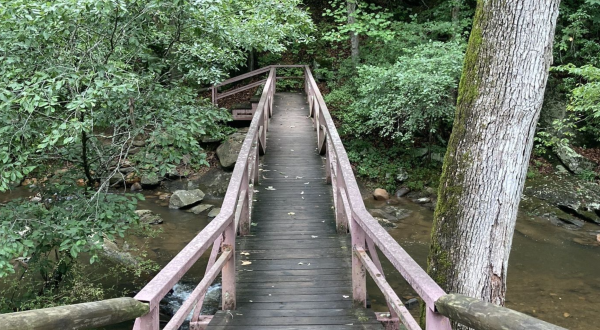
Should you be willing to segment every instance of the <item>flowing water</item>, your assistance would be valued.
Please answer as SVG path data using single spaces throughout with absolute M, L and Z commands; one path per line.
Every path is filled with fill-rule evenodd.
M 545 220 L 521 213 L 518 218 L 509 263 L 507 289 L 507 307 L 570 329 L 600 329 L 600 247 L 581 245 L 572 241 L 579 233 L 556 227 Z M 395 200 L 398 207 L 412 211 L 410 216 L 398 223 L 398 227 L 388 231 L 420 265 L 425 268 L 430 239 L 433 212 L 406 199 Z M 404 302 L 416 296 L 407 284 L 389 263 L 384 262 L 384 270 L 386 277 Z M 370 282 L 369 293 L 373 308 L 386 312 L 385 301 L 374 284 Z M 365 201 L 368 208 L 381 208 L 387 204 L 370 199 Z M 579 232 L 599 230 L 598 225 L 586 224 Z M 419 307 L 410 310 L 414 315 L 418 315 Z
M 589 224 L 578 232 L 569 231 L 555 226 L 542 219 L 522 214 L 518 218 L 509 265 L 508 280 L 507 307 L 514 309 L 567 328 L 584 330 L 600 328 L 600 247 L 596 246 L 586 246 L 575 243 L 572 239 L 583 232 L 598 230 L 598 226 Z M 140 202 L 138 209 L 149 209 L 162 216 L 164 223 L 160 226 L 163 231 L 158 237 L 149 240 L 149 257 L 158 262 L 160 266 L 164 266 L 210 221 L 205 214 L 197 215 L 178 210 L 171 210 L 151 192 L 147 192 L 147 201 Z M 433 215 L 431 211 L 406 199 L 401 198 L 392 201 L 397 207 L 411 211 L 411 215 L 397 223 L 397 228 L 389 229 L 390 233 L 421 266 L 425 267 Z M 197 282 L 204 274 L 207 257 L 206 252 L 164 303 L 169 309 L 176 309 L 182 298 L 194 288 L 188 284 Z M 417 296 L 391 265 L 384 260 L 384 268 L 387 279 L 404 301 Z M 369 298 L 374 309 L 385 312 L 385 301 L 374 284 L 369 283 Z M 26 189 L 18 189 L 7 195 L 0 195 L 0 203 L 10 198 L 25 197 L 32 194 Z M 388 204 L 366 199 L 367 208 L 382 208 Z M 221 200 L 207 201 L 216 205 L 220 204 Z M 414 308 L 410 310 L 417 316 L 419 308 Z M 131 328 L 129 323 L 117 329 Z M 218 283 L 211 291 L 218 292 Z

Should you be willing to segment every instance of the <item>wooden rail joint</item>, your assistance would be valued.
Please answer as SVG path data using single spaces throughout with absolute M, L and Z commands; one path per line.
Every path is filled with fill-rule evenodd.
M 448 294 L 439 298 L 435 303 L 435 307 L 438 312 L 454 321 L 474 329 L 479 330 L 527 329 L 530 330 L 566 330 L 566 329 L 546 322 L 522 313 L 473 298 L 458 294 Z
M 125 297 L 92 302 L 48 308 L 12 313 L 0 314 L 0 322 L 2 330 L 73 329 L 91 329 L 119 323 L 131 320 L 149 313 L 150 309 L 149 304 L 141 302 L 133 298 Z

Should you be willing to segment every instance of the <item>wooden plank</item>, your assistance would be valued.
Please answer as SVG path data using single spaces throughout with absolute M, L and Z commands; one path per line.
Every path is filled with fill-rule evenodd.
M 349 285 L 344 285 L 346 286 L 340 287 L 307 288 L 300 289 L 296 288 L 268 288 L 266 289 L 246 288 L 242 290 L 238 290 L 238 297 L 242 297 L 246 298 L 248 297 L 267 296 L 271 295 L 272 296 L 287 295 L 285 296 L 306 295 L 333 294 L 344 295 L 351 295 L 351 290 L 349 289 Z
M 233 326 L 237 325 L 254 326 L 277 326 L 293 324 L 296 325 L 319 325 L 324 326 L 360 323 L 361 324 L 378 323 L 377 319 L 366 319 L 361 321 L 358 317 L 351 315 L 344 315 L 342 316 L 318 316 L 312 317 L 308 316 L 298 317 L 293 316 L 289 317 L 284 316 L 282 317 L 248 317 L 244 318 L 236 317 L 229 318 L 225 317 L 218 320 L 214 325 L 222 325 Z
M 289 310 L 312 309 L 338 308 L 351 309 L 353 306 L 352 301 L 338 301 L 330 302 L 332 301 L 320 302 L 297 302 L 265 303 L 258 303 L 242 302 L 240 301 L 238 305 L 238 309 L 249 309 L 249 308 L 261 310 Z
M 235 330 L 239 329 L 248 330 L 291 330 L 323 330 L 323 325 L 300 325 L 296 326 L 292 325 L 262 326 L 235 326 L 223 325 L 213 326 L 209 325 L 206 330 L 216 330 L 231 329 Z M 357 325 L 329 325 L 325 328 L 328 330 L 355 330 L 362 329 L 367 330 L 376 329 L 380 330 L 384 328 L 382 328 L 381 324 L 361 324 Z
M 269 150 L 261 159 L 258 172 L 260 183 L 254 186 L 251 235 L 236 239 L 236 267 L 237 303 L 235 311 L 217 313 L 207 329 L 384 329 L 372 312 L 354 308 L 352 301 L 351 266 L 351 251 L 349 237 L 336 235 L 332 188 L 326 182 L 326 160 L 318 154 L 316 146 L 317 142 L 311 119 L 307 118 L 308 106 L 304 97 L 297 93 L 284 93 L 274 95 L 274 113 L 270 123 L 268 137 Z

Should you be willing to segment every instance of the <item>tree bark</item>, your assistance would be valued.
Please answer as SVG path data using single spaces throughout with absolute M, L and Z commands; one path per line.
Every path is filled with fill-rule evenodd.
M 458 30 L 458 29 L 460 21 L 460 11 L 462 3 L 463 0 L 453 0 L 452 3 L 451 17 L 453 26 L 454 30 L 455 28 L 455 34 Z
M 552 44 L 560 0 L 517 0 L 513 1 L 493 0 L 478 1 L 460 84 L 455 120 L 444 162 L 432 232 L 432 240 L 428 262 L 428 273 L 449 293 L 459 293 L 504 306 L 505 300 L 507 267 L 518 207 L 525 179 L 536 126 L 540 112 L 552 57 Z
M 359 44 L 358 35 L 354 31 L 350 31 L 349 33 L 351 45 L 351 58 L 354 64 L 357 64 L 359 61 Z M 351 25 L 355 23 L 355 19 L 354 14 L 356 10 L 357 0 L 349 0 L 347 2 L 348 24 Z

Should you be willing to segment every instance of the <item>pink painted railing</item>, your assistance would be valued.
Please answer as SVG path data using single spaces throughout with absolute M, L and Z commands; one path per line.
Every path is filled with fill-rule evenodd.
M 366 306 L 366 273 L 368 272 L 385 297 L 390 313 L 378 313 L 378 319 L 386 325 L 386 329 L 398 329 L 401 322 L 408 330 L 422 329 L 411 315 L 385 278 L 376 248 L 378 248 L 422 299 L 425 305 L 425 322 L 426 330 L 451 330 L 451 320 L 476 329 L 564 329 L 559 327 L 509 309 L 457 294 L 446 294 L 438 284 L 424 271 L 374 218 L 367 212 L 347 155 L 330 114 L 309 67 L 305 66 L 305 89 L 309 105 L 309 116 L 313 118 L 314 125 L 317 135 L 318 152 L 327 158 L 327 179 L 332 185 L 338 233 L 344 234 L 350 231 L 353 249 L 352 268 L 353 301 L 360 306 Z
M 386 329 L 398 329 L 400 322 L 409 330 L 422 329 L 385 279 L 376 249 L 377 247 L 425 302 L 426 330 L 451 330 L 449 316 L 455 321 L 477 329 L 509 329 L 520 324 L 528 324 L 529 329 L 557 330 L 561 328 L 514 311 L 460 295 L 446 294 L 366 210 L 347 155 L 330 114 L 308 66 L 271 66 L 225 81 L 221 85 L 241 80 L 260 73 L 269 72 L 261 98 L 238 157 L 220 214 L 189 243 L 160 273 L 137 294 L 135 299 L 149 304 L 150 313 L 135 320 L 134 330 L 159 330 L 158 303 L 212 244 L 212 249 L 205 276 L 164 329 L 177 329 L 193 310 L 190 328 L 203 330 L 213 316 L 199 315 L 204 296 L 209 286 L 221 272 L 222 276 L 222 310 L 234 310 L 236 305 L 235 268 L 235 239 L 237 234 L 244 235 L 249 234 L 253 187 L 258 181 L 258 156 L 266 151 L 266 136 L 275 93 L 276 71 L 277 67 L 300 67 L 304 69 L 305 90 L 309 105 L 309 116 L 313 119 L 317 137 L 319 153 L 327 157 L 327 181 L 332 184 L 337 228 L 340 235 L 350 232 L 353 247 L 352 270 L 353 300 L 359 306 L 366 306 L 366 273 L 368 272 L 386 298 L 390 315 L 379 314 L 378 318 L 386 325 Z
M 194 311 L 191 322 L 191 327 L 199 327 L 208 322 L 211 317 L 199 315 L 204 297 L 208 288 L 218 275 L 222 273 L 222 309 L 233 310 L 236 306 L 235 269 L 235 239 L 238 233 L 244 235 L 249 234 L 253 187 L 259 180 L 258 169 L 259 154 L 266 152 L 266 137 L 269 119 L 272 113 L 273 98 L 275 90 L 275 68 L 269 68 L 269 74 L 258 107 L 240 151 L 219 215 L 212 221 L 134 297 L 138 300 L 149 303 L 150 311 L 147 315 L 136 319 L 134 329 L 145 330 L 159 330 L 159 302 L 184 275 L 212 244 L 212 248 L 205 276 L 164 329 L 178 329 L 192 310 Z
M 376 249 L 377 247 L 425 302 L 426 330 L 451 330 L 449 319 L 475 329 L 515 329 L 566 330 L 559 327 L 518 312 L 457 294 L 446 294 L 366 210 L 347 155 L 330 114 L 308 66 L 270 66 L 245 75 L 227 80 L 223 84 L 239 81 L 255 74 L 269 72 L 262 95 L 239 154 L 219 215 L 180 251 L 133 299 L 125 298 L 16 313 L 0 314 L 0 323 L 4 329 L 41 329 L 56 328 L 55 324 L 70 325 L 74 329 L 83 329 L 114 324 L 142 315 L 135 320 L 134 330 L 159 330 L 159 303 L 172 288 L 208 249 L 212 248 L 204 277 L 168 323 L 163 329 L 178 329 L 192 310 L 191 329 L 204 329 L 211 319 L 211 315 L 199 315 L 207 289 L 220 273 L 222 277 L 222 310 L 236 309 L 235 256 L 235 236 L 249 234 L 254 187 L 258 180 L 259 155 L 266 152 L 266 136 L 271 115 L 277 79 L 275 70 L 279 67 L 299 67 L 304 69 L 305 90 L 309 105 L 309 116 L 313 119 L 317 137 L 319 153 L 327 157 L 327 181 L 332 184 L 337 228 L 340 235 L 350 232 L 353 247 L 352 270 L 353 300 L 359 306 L 366 306 L 366 273 L 368 272 L 385 296 L 390 311 L 389 316 L 377 315 L 388 329 L 398 329 L 401 322 L 409 330 L 421 329 L 385 278 Z
M 408 329 L 421 329 L 404 305 L 385 279 L 375 246 L 381 251 L 426 303 L 426 319 L 427 329 L 451 330 L 449 319 L 435 312 L 435 302 L 445 293 L 407 253 L 371 215 L 367 212 L 347 155 L 327 107 L 309 68 L 305 66 L 305 91 L 308 97 L 309 114 L 314 120 L 319 152 L 327 158 L 327 178 L 332 185 L 336 215 L 336 223 L 339 233 L 350 231 L 353 249 L 352 266 L 353 298 L 356 304 L 366 306 L 366 272 L 369 273 L 386 298 L 391 314 L 387 322 L 394 323 L 399 319 Z
M 218 100 L 235 94 L 254 87 L 259 86 L 263 84 L 267 81 L 266 79 L 254 82 L 234 89 L 219 93 L 219 88 L 227 85 L 269 72 L 274 68 L 304 68 L 304 65 L 270 65 L 226 80 L 212 86 L 211 89 L 211 97 L 213 105 L 217 105 Z M 276 77 L 276 80 L 285 79 L 293 79 L 304 78 L 302 77 Z

